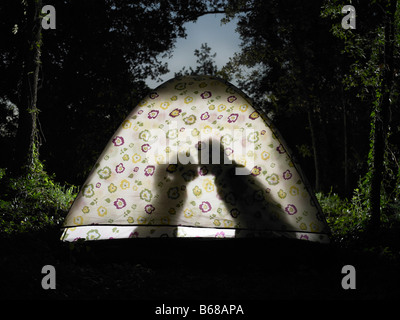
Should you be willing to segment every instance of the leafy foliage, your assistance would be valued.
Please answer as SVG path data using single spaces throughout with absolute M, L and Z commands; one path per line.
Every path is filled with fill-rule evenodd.
M 54 175 L 49 175 L 44 169 L 43 163 L 35 157 L 34 164 L 29 172 L 24 176 L 17 178 L 12 178 L 7 176 L 6 169 L 0 169 L 0 180 L 2 192 L 0 198 L 0 234 L 11 234 L 41 230 L 53 226 L 59 226 L 62 222 L 64 217 L 77 194 L 77 188 L 74 186 L 64 186 L 54 181 Z

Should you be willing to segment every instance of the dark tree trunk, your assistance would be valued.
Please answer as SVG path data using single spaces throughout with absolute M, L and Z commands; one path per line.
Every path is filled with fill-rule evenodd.
M 374 134 L 373 157 L 373 161 L 371 181 L 370 203 L 371 205 L 371 226 L 373 230 L 379 229 L 381 212 L 380 207 L 380 198 L 384 166 L 384 155 L 386 144 L 386 137 L 389 118 L 390 98 L 390 90 L 392 86 L 394 73 L 393 71 L 394 63 L 393 65 L 394 33 L 394 20 L 396 9 L 397 1 L 392 0 L 388 6 L 385 21 L 385 34 L 384 57 L 384 69 L 382 82 L 380 90 L 382 95 L 382 99 L 376 108 L 375 112 L 374 123 L 375 129 Z
M 308 109 L 308 118 L 311 136 L 313 152 L 314 163 L 315 169 L 315 184 L 314 188 L 316 192 L 321 191 L 321 184 L 320 175 L 321 177 L 320 168 L 320 162 L 317 144 L 317 139 L 315 125 L 315 120 L 313 119 L 312 110 Z
M 19 113 L 18 129 L 14 146 L 13 155 L 13 161 L 11 170 L 14 176 L 18 176 L 23 174 L 32 166 L 35 154 L 38 152 L 38 130 L 37 126 L 38 120 L 37 95 L 39 75 L 41 50 L 42 39 L 41 38 L 41 30 L 42 28 L 40 15 L 42 6 L 42 0 L 27 1 L 26 14 L 27 16 L 25 28 L 26 44 L 24 55 L 24 64 L 19 93 L 19 99 L 18 103 Z

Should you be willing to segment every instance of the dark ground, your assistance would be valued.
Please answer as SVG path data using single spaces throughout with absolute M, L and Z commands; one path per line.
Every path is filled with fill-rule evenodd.
M 400 299 L 400 263 L 397 257 L 374 250 L 369 252 L 353 248 L 343 249 L 334 244 L 324 245 L 304 241 L 253 239 L 224 239 L 218 240 L 184 239 L 131 239 L 78 243 L 72 248 L 70 243 L 59 242 L 60 231 L 50 230 L 42 233 L 21 235 L 0 240 L 0 299 L 121 299 L 169 301 L 174 300 L 220 300 L 231 301 L 277 299 Z M 56 290 L 42 290 L 41 281 L 44 276 L 41 272 L 43 265 L 53 265 L 56 270 Z M 356 270 L 356 290 L 344 290 L 340 283 L 344 276 L 341 272 L 343 265 L 353 265 Z

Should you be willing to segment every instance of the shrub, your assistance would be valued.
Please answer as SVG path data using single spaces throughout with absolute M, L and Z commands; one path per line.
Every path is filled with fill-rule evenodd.
M 0 180 L 2 191 L 0 198 L 0 233 L 10 234 L 34 230 L 39 230 L 51 226 L 55 226 L 61 224 L 65 215 L 76 196 L 78 189 L 74 186 L 64 186 L 54 181 L 54 176 L 49 175 L 44 169 L 43 165 L 38 159 L 34 167 L 24 176 L 17 178 L 13 178 L 7 177 L 6 169 L 0 169 Z

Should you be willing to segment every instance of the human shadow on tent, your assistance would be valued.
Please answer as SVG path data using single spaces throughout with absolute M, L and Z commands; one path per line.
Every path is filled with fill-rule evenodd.
M 271 196 L 267 183 L 263 179 L 233 160 L 229 160 L 225 153 L 224 146 L 217 140 L 210 139 L 206 145 L 203 141 L 198 148 L 212 146 L 212 148 L 208 148 L 208 158 L 210 163 L 204 163 L 204 153 L 198 152 L 196 156 L 183 154 L 177 156 L 178 160 L 176 164 L 161 164 L 157 166 L 153 177 L 157 192 L 153 202 L 154 210 L 151 215 L 155 224 L 161 223 L 170 226 L 180 226 L 218 228 L 234 228 L 237 235 L 241 233 L 268 231 L 284 231 L 291 228 L 284 211 Z M 210 190 L 204 190 L 204 186 L 199 187 L 195 182 L 199 176 L 208 177 L 210 182 L 215 177 L 214 183 L 209 185 Z M 246 174 L 236 175 L 236 168 L 247 170 Z M 190 219 L 195 215 L 194 211 L 202 215 L 195 217 L 200 224 L 195 226 L 196 219 Z M 207 207 L 207 202 L 212 205 L 212 209 L 205 207 L 201 208 L 202 213 L 197 208 L 202 205 Z M 189 163 L 182 164 L 178 159 L 189 159 Z M 221 215 L 221 211 L 225 211 L 225 216 Z M 218 204 L 217 209 L 214 204 Z

